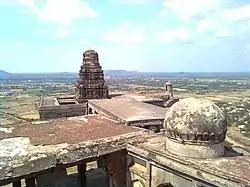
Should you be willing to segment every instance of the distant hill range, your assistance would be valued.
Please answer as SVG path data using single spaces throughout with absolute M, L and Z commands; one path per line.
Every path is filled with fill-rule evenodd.
M 141 73 L 137 71 L 133 71 L 119 70 L 104 70 L 105 75 L 110 76 L 131 76 L 140 74 Z
M 105 75 L 108 76 L 119 77 L 134 76 L 138 76 L 159 77 L 167 77 L 178 78 L 183 77 L 181 78 L 188 77 L 192 77 L 199 78 L 197 77 L 206 78 L 210 78 L 214 77 L 221 78 L 237 78 L 250 77 L 250 72 L 142 72 L 136 71 L 116 70 L 104 70 Z M 52 79 L 74 79 L 78 78 L 78 73 L 65 72 L 51 73 L 9 73 L 5 71 L 1 70 L 0 71 L 0 78 L 3 79 L 22 79 L 31 80 Z
M 71 78 L 73 79 L 78 77 L 78 73 L 67 72 L 49 73 L 9 73 L 5 71 L 0 70 L 0 78 L 7 79 L 45 79 L 43 78 L 52 79 L 60 79 Z M 117 70 L 104 70 L 105 75 L 108 76 L 132 76 L 140 74 L 140 72 L 136 71 Z
M 12 74 L 5 71 L 1 70 L 0 71 L 0 78 L 2 78 L 7 77 L 11 75 Z

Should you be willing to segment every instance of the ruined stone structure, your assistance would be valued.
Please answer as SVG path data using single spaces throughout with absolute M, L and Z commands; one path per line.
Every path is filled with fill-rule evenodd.
M 87 108 L 87 103 L 89 99 L 106 99 L 109 97 L 108 88 L 105 82 L 104 77 L 104 73 L 100 65 L 97 52 L 93 50 L 88 50 L 83 53 L 83 62 L 79 74 L 79 78 L 77 82 L 75 91 L 75 95 L 64 95 L 56 96 L 58 95 L 50 96 L 45 96 L 47 97 L 42 96 L 39 106 L 39 114 L 41 120 L 53 119 L 57 118 L 79 116 L 84 115 L 88 113 Z
M 173 85 L 171 81 L 169 81 L 165 84 L 166 90 L 166 95 L 170 96 L 168 97 L 171 98 L 173 97 Z
M 109 187 L 165 187 L 169 186 L 180 187 L 245 187 L 250 186 L 250 144 L 244 153 L 238 152 L 233 142 L 229 143 L 226 138 L 227 126 L 227 121 L 222 111 L 213 102 L 200 98 L 190 98 L 180 99 L 173 96 L 172 82 L 167 82 L 164 107 L 157 106 L 161 101 L 122 95 L 108 99 L 108 91 L 98 59 L 98 54 L 92 50 L 84 52 L 84 61 L 80 71 L 79 79 L 76 90 L 76 95 L 49 96 L 42 99 L 39 111 L 42 120 L 64 117 L 77 116 L 79 117 L 63 118 L 54 120 L 37 122 L 33 124 L 21 124 L 5 129 L 0 128 L 0 186 L 10 183 L 15 187 L 21 187 L 21 179 L 25 179 L 26 187 L 44 187 L 57 186 L 88 187 L 96 186 Z M 68 173 L 66 169 L 76 165 L 75 173 Z M 87 165 L 92 162 L 96 162 L 95 168 L 90 169 Z
M 90 100 L 88 103 L 88 108 L 90 108 L 93 114 L 94 113 L 103 114 L 114 120 L 118 121 L 120 123 L 125 125 L 132 126 L 141 127 L 153 130 L 155 132 L 159 132 L 163 125 L 164 118 L 166 109 L 162 107 L 160 107 L 143 102 L 135 100 L 135 99 L 125 96 L 121 96 L 115 98 L 103 100 Z
M 81 116 L 86 114 L 87 112 L 87 102 L 83 103 L 77 103 L 75 99 L 74 100 L 75 95 L 64 95 L 58 96 L 52 95 L 54 96 L 45 96 L 47 97 L 42 96 L 41 99 L 38 110 L 39 111 L 40 119 L 43 120 L 49 120 L 59 118 L 68 117 Z
M 141 123 L 145 125 L 150 122 L 150 119 L 161 117 L 156 114 L 150 115 L 144 105 L 134 102 L 134 108 L 142 108 L 138 110 L 132 110 L 131 113 L 117 109 L 117 113 L 113 113 L 116 106 L 112 107 L 105 99 L 98 102 L 92 102 L 92 110 L 100 110 L 99 114 L 75 117 L 71 118 L 22 124 L 5 129 L 0 134 L 0 169 L 0 186 L 10 183 L 15 187 L 21 187 L 21 179 L 25 179 L 26 187 L 45 187 L 60 186 L 83 187 L 94 187 L 98 186 L 107 187 L 165 187 L 169 186 L 180 187 L 245 187 L 250 186 L 250 177 L 249 173 L 250 163 L 249 151 L 243 154 L 236 151 L 233 146 L 225 142 L 227 126 L 226 119 L 220 109 L 210 101 L 198 98 L 181 99 L 166 111 L 164 122 L 164 129 L 159 134 L 140 128 L 129 127 L 121 124 L 119 115 L 131 123 Z M 69 173 L 66 169 L 76 165 L 75 172 Z M 95 166 L 90 169 L 89 164 L 96 161 Z M 129 99 L 123 98 L 125 104 Z M 132 112 L 137 112 L 137 118 Z M 105 110 L 111 110 L 108 114 Z M 161 109 L 156 112 L 161 113 Z
M 227 122 L 224 114 L 215 104 L 210 101 L 200 98 L 187 98 L 181 99 L 166 111 L 164 122 L 164 131 L 148 139 L 143 143 L 135 145 L 128 145 L 128 149 L 135 159 L 135 165 L 131 167 L 132 180 L 134 184 L 139 186 L 164 187 L 170 186 L 179 187 L 212 187 L 216 186 L 220 187 L 229 186 L 250 186 L 250 175 L 245 175 L 250 165 L 250 159 L 249 152 L 244 155 L 234 150 L 234 147 L 224 141 L 226 136 L 227 128 Z
M 97 100 L 109 99 L 118 97 L 122 99 L 118 101 L 113 99 L 109 101 L 103 101 L 111 104 L 110 106 L 120 104 L 116 102 L 124 101 L 123 97 L 119 97 L 125 94 L 109 94 L 108 88 L 105 82 L 104 77 L 104 73 L 101 66 L 100 66 L 98 54 L 95 50 L 88 50 L 83 53 L 83 62 L 80 69 L 79 74 L 79 78 L 76 85 L 75 91 L 75 95 L 56 95 L 42 96 L 39 106 L 39 114 L 41 120 L 46 120 L 65 117 L 70 117 L 79 116 L 87 114 L 92 114 L 92 108 L 87 105 L 94 106 L 94 102 L 100 102 Z M 172 106 L 176 102 L 180 99 L 175 97 L 174 98 L 172 84 L 169 80 L 165 85 L 166 91 L 162 98 L 135 98 L 131 97 L 127 102 L 121 109 L 123 111 L 128 111 L 125 105 L 129 107 L 132 105 L 140 105 L 140 107 L 135 108 L 131 110 L 136 115 L 140 111 L 141 107 L 149 116 L 144 119 L 145 115 L 144 112 L 140 113 L 144 116 L 143 118 L 139 117 L 138 119 L 134 118 L 128 118 L 124 121 L 126 115 L 117 115 L 116 117 L 125 124 L 130 125 L 142 126 L 153 130 L 157 133 L 163 125 L 164 111 L 163 107 L 167 108 Z M 157 115 L 158 117 L 152 121 L 152 116 L 148 113 L 152 114 L 159 110 L 162 110 Z M 138 120 L 143 121 L 143 123 L 139 123 L 138 124 Z M 158 106 L 156 109 L 152 105 Z M 100 112 L 99 109 L 94 112 Z M 160 106 L 163 109 L 159 109 Z M 117 111 L 113 112 L 117 114 Z M 131 121 L 137 121 L 132 123 Z M 108 111 L 104 110 L 105 111 L 109 113 Z
M 172 106 L 175 102 L 179 101 L 179 98 L 175 97 L 174 98 L 173 91 L 173 85 L 171 81 L 168 81 L 165 85 L 165 95 L 163 97 L 163 106 L 166 108 L 168 108 Z
M 76 99 L 78 103 L 82 103 L 89 99 L 107 99 L 108 97 L 108 89 L 104 79 L 104 74 L 101 66 L 100 66 L 98 54 L 96 51 L 92 50 L 88 50 L 83 53 L 83 61 L 79 74 L 79 78 L 77 82 L 76 89 Z

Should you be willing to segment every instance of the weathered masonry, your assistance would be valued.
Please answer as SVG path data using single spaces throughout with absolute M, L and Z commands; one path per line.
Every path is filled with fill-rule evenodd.
M 79 73 L 79 78 L 77 81 L 75 91 L 75 95 L 60 95 L 42 96 L 39 106 L 39 114 L 41 120 L 52 119 L 64 117 L 69 117 L 80 116 L 85 115 L 86 111 L 87 105 L 88 100 L 93 99 L 108 99 L 109 97 L 108 87 L 107 86 L 104 79 L 104 74 L 101 66 L 100 66 L 98 54 L 95 50 L 88 50 L 83 53 L 83 61 Z
M 169 186 L 180 187 L 245 187 L 250 186 L 250 158 L 249 149 L 239 153 L 239 149 L 244 147 L 235 147 L 233 142 L 227 141 L 227 120 L 221 110 L 213 102 L 199 98 L 192 98 L 180 99 L 173 96 L 172 82 L 166 82 L 166 92 L 162 99 L 152 99 L 131 97 L 124 95 L 113 95 L 109 94 L 103 78 L 103 73 L 100 66 L 97 53 L 91 49 L 83 53 L 83 64 L 80 71 L 75 95 L 59 95 L 42 97 L 39 109 L 40 117 L 42 121 L 34 123 L 20 124 L 7 128 L 0 128 L 0 185 L 11 183 L 16 187 L 26 184 L 27 187 L 48 187 L 52 186 L 89 187 L 165 187 Z
M 133 186 L 156 187 L 165 186 L 184 187 L 203 186 L 207 187 L 214 186 L 221 187 L 250 186 L 249 170 L 250 166 L 250 155 L 239 153 L 233 147 L 223 143 L 226 136 L 226 123 L 221 111 L 213 104 L 205 100 L 195 99 L 185 99 L 180 101 L 173 106 L 177 115 L 172 115 L 173 110 L 168 110 L 164 122 L 164 131 L 157 133 L 142 129 L 122 125 L 101 114 L 46 121 L 29 124 L 23 124 L 2 130 L 0 137 L 0 147 L 1 151 L 0 158 L 0 185 L 11 183 L 16 187 L 20 187 L 23 182 L 28 187 L 63 186 L 90 187 L 94 186 L 113 187 L 128 187 Z M 193 113 L 195 117 L 193 125 L 188 125 L 189 121 L 185 121 L 185 115 L 192 117 Z M 211 116 L 208 126 L 204 126 L 204 117 L 209 118 L 205 115 Z M 171 120 L 176 121 L 176 128 L 172 129 Z M 212 135 L 206 136 L 208 130 Z M 178 120 L 185 123 L 178 124 Z M 195 106 L 189 105 L 191 101 Z M 182 125 L 187 126 L 185 130 Z
M 159 132 L 163 125 L 164 118 L 166 109 L 145 103 L 125 96 L 120 96 L 122 97 L 117 97 L 112 99 L 106 100 L 90 100 L 88 103 L 88 111 L 92 113 L 99 113 L 107 116 L 112 119 L 117 121 L 122 124 L 124 124 L 130 126 L 142 127 L 150 129 Z
M 87 107 L 88 103 L 92 100 L 103 100 L 112 99 L 120 95 L 118 94 L 110 94 L 104 78 L 104 73 L 101 66 L 99 62 L 99 56 L 97 52 L 93 50 L 88 50 L 83 53 L 83 61 L 79 73 L 79 77 L 76 84 L 75 89 L 75 95 L 70 95 L 64 94 L 56 95 L 42 96 L 39 106 L 39 114 L 41 120 L 52 119 L 64 117 L 82 116 L 88 113 Z M 155 121 L 153 125 L 149 125 L 149 119 L 152 121 L 149 113 L 155 110 L 158 111 L 164 109 L 158 109 L 163 107 L 167 108 L 170 107 L 180 99 L 173 97 L 173 93 L 172 82 L 167 82 L 166 87 L 165 94 L 163 94 L 162 98 L 134 98 L 135 101 L 132 103 L 129 101 L 126 105 L 132 104 L 136 104 L 137 107 L 142 107 L 132 111 L 136 112 L 140 112 L 144 111 L 144 116 L 149 114 L 145 119 L 144 124 L 146 126 L 154 129 L 155 130 L 159 129 L 159 126 Z M 125 101 L 120 100 L 110 101 L 113 103 L 118 101 L 123 103 L 127 101 L 125 96 Z M 123 111 L 124 116 L 123 117 L 127 116 L 126 112 Z M 134 113 L 133 116 L 141 114 L 139 113 Z M 153 105 L 160 107 L 158 108 L 150 106 Z M 121 106 L 123 110 L 126 106 Z M 94 106 L 93 102 L 89 105 Z M 108 103 L 108 101 L 104 101 L 104 103 Z M 140 122 L 142 122 L 142 118 L 140 118 Z M 128 124 L 131 122 L 127 121 L 126 123 Z M 135 124 L 135 121 L 132 123 Z
M 130 126 L 144 127 L 158 133 L 162 129 L 165 112 L 165 109 L 170 107 L 180 99 L 173 97 L 173 90 L 171 81 L 166 83 L 165 94 L 163 94 L 162 98 L 141 98 L 125 95 L 109 94 L 108 88 L 105 82 L 103 70 L 99 62 L 99 57 L 97 52 L 93 50 L 88 50 L 83 53 L 83 60 L 76 85 L 75 90 L 75 95 L 56 95 L 42 96 L 39 107 L 40 120 L 47 120 L 66 117 L 82 116 L 83 115 L 95 113 L 101 113 L 107 115 L 118 122 Z
M 42 120 L 46 120 L 58 118 L 67 117 L 81 116 L 86 114 L 87 104 L 87 102 L 85 103 L 78 104 L 74 99 L 75 96 L 73 95 L 64 95 L 60 96 L 45 96 L 47 97 L 42 96 L 39 108 L 39 113 L 41 121 Z
M 135 137 L 143 136 L 144 131 L 134 128 L 118 125 L 102 116 L 87 116 L 83 117 L 64 119 L 60 119 L 48 122 L 42 122 L 38 124 L 23 124 L 12 129 L 12 133 L 1 133 L 0 147 L 2 152 L 0 156 L 0 185 L 11 183 L 16 187 L 20 187 L 23 179 L 27 187 L 33 187 L 36 185 L 40 187 L 64 185 L 85 187 L 86 186 L 127 186 L 127 176 L 128 172 L 127 167 L 127 161 L 126 141 Z M 69 174 L 68 169 L 75 166 L 75 172 Z M 88 166 L 91 162 L 94 169 L 89 169 Z
M 83 61 L 79 74 L 79 78 L 77 82 L 76 89 L 76 99 L 78 103 L 80 103 L 84 102 L 89 99 L 105 99 L 109 98 L 107 85 L 105 84 L 104 75 L 102 68 L 100 65 L 99 60 L 98 54 L 96 51 L 92 50 L 88 50 L 83 53 Z

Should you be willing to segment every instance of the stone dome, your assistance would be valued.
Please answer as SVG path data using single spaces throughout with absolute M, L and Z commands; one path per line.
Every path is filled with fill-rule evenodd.
M 168 144 L 169 140 L 170 141 L 184 145 L 189 145 L 208 146 L 219 145 L 219 151 L 217 146 L 216 150 L 213 150 L 210 156 L 216 155 L 220 155 L 224 154 L 224 147 L 222 144 L 225 139 L 227 128 L 227 122 L 224 114 L 220 108 L 212 102 L 208 100 L 200 98 L 187 98 L 185 99 L 181 99 L 169 108 L 166 113 L 164 122 L 164 126 L 166 134 L 168 141 L 166 146 L 171 149 L 173 148 L 173 145 Z M 207 157 L 202 153 L 200 157 Z M 195 150 L 201 149 L 201 146 Z M 175 145 L 174 147 L 177 148 L 179 146 Z M 201 152 L 196 153 L 198 156 Z M 184 150 L 189 146 L 185 146 Z M 188 153 L 187 149 L 185 152 Z M 177 150 L 173 151 L 176 152 Z

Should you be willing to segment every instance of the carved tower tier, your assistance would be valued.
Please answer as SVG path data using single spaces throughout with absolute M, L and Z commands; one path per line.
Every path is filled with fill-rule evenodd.
M 81 103 L 89 99 L 104 99 L 108 98 L 108 88 L 106 84 L 105 83 L 104 77 L 104 73 L 101 66 L 100 65 L 99 61 L 98 54 L 96 51 L 92 50 L 88 50 L 83 53 L 83 61 L 79 74 L 79 78 L 77 82 L 76 89 L 76 100 L 80 103 Z

